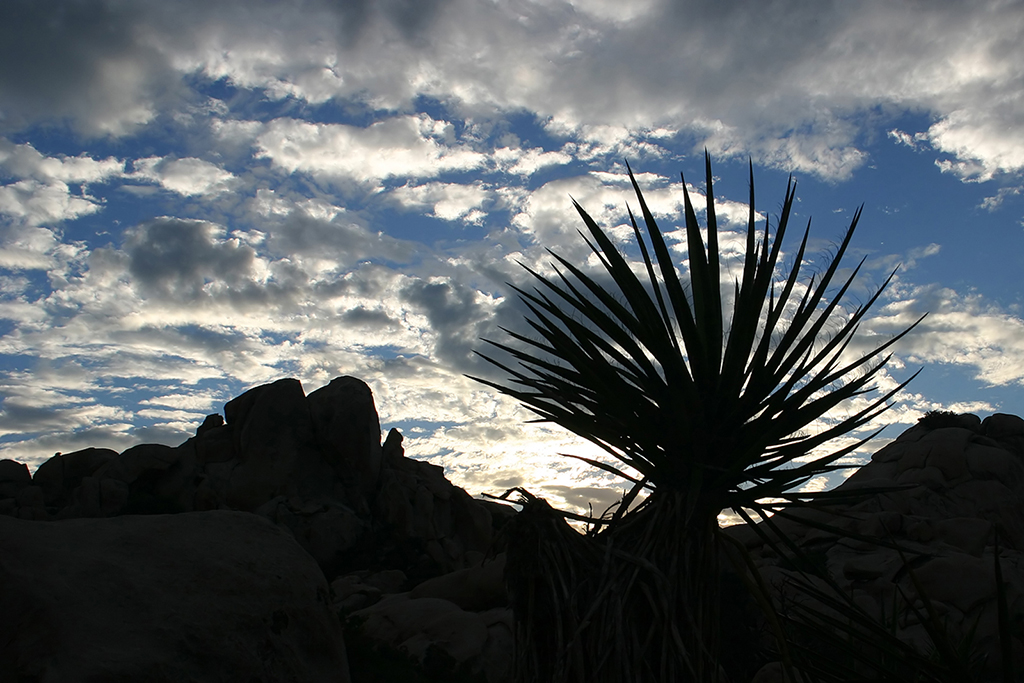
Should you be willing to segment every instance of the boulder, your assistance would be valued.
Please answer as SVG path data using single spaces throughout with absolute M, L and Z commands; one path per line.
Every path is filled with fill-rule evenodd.
M 364 647 L 353 659 L 354 670 L 364 661 L 371 667 L 375 656 L 410 662 L 435 680 L 474 680 L 489 683 L 511 683 L 514 649 L 512 611 L 506 607 L 479 612 L 464 610 L 454 603 L 440 598 L 426 597 L 414 598 L 409 592 L 385 597 L 374 605 L 355 612 L 349 617 L 347 633 L 349 638 Z
M 926 629 L 911 613 L 924 607 L 910 575 L 911 571 L 935 607 L 955 644 L 974 630 L 971 646 L 985 661 L 985 676 L 995 677 L 1002 665 L 996 605 L 995 546 L 998 532 L 999 558 L 1011 623 L 1024 623 L 1024 452 L 1024 419 L 999 414 L 982 421 L 975 416 L 941 414 L 914 427 L 874 454 L 871 460 L 836 489 L 838 493 L 885 486 L 892 489 L 823 511 L 794 513 L 798 520 L 774 520 L 812 563 L 823 568 L 856 603 L 878 618 L 899 606 L 898 636 L 927 653 L 932 644 Z M 778 605 L 785 599 L 823 606 L 796 589 L 794 559 L 780 557 L 750 529 L 740 526 L 727 528 L 727 533 L 745 544 L 762 576 L 772 587 Z M 845 531 L 882 542 L 890 538 L 903 548 L 909 567 L 895 550 L 879 546 L 876 542 L 843 537 L 814 526 L 813 522 L 827 522 Z M 1015 669 L 1024 668 L 1024 649 L 1013 647 Z M 775 536 L 766 526 L 762 532 Z
M 271 384 L 258 387 L 229 402 L 225 407 L 227 423 L 234 428 L 233 435 L 238 458 L 230 472 L 225 492 L 225 502 L 234 509 L 252 510 L 275 496 L 304 493 L 331 476 L 322 456 L 318 451 L 311 414 L 301 383 L 295 379 L 282 379 Z
M 89 476 L 108 463 L 118 457 L 117 452 L 109 449 L 99 448 L 88 448 L 66 454 L 58 453 L 40 465 L 33 476 L 33 483 L 43 489 L 45 503 L 48 507 L 60 508 L 66 505 L 73 491 L 80 485 L 85 476 Z
M 242 681 L 339 683 L 350 680 L 340 625 L 330 603 L 328 585 L 316 564 L 286 533 L 256 515 L 238 512 L 212 512 L 39 522 L 0 517 L 0 638 L 0 680 L 196 682 Z
M 347 488 L 360 505 L 371 498 L 377 487 L 382 462 L 381 431 L 371 391 L 365 383 L 355 378 L 346 376 L 333 379 L 328 385 L 309 394 L 307 400 L 319 449 L 326 461 L 345 482 Z

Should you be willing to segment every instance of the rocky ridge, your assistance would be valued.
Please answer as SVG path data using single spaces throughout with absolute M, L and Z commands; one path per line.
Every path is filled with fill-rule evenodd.
M 412 667 L 426 662 L 438 674 L 459 669 L 465 676 L 495 680 L 507 679 L 511 659 L 494 651 L 509 648 L 512 618 L 502 597 L 464 601 L 456 594 L 466 588 L 429 580 L 459 572 L 480 574 L 492 593 L 504 591 L 495 563 L 484 564 L 498 528 L 512 508 L 477 500 L 449 482 L 439 466 L 404 457 L 401 434 L 393 428 L 382 445 L 380 426 L 371 391 L 361 380 L 343 376 L 306 396 L 298 379 L 284 379 L 252 389 L 225 404 L 223 415 L 208 415 L 193 437 L 176 447 L 145 443 L 120 453 L 96 447 L 51 457 L 31 475 L 25 464 L 0 459 L 0 514 L 39 525 L 37 536 L 94 517 L 96 524 L 77 527 L 79 535 L 96 534 L 123 520 L 134 519 L 144 526 L 159 519 L 163 525 L 135 555 L 139 574 L 164 552 L 160 549 L 190 531 L 195 515 L 252 513 L 272 523 L 314 560 L 330 588 L 334 620 L 381 603 L 409 602 L 401 629 L 389 629 L 390 620 L 371 613 L 357 615 L 351 623 L 361 624 L 375 647 L 356 651 L 353 669 L 369 657 L 371 667 L 399 651 Z M 10 578 L 30 571 L 8 561 L 16 544 L 0 527 L 0 592 L 14 584 Z M 0 653 L 0 661 L 22 661 L 34 645 L 16 639 Z M 253 594 L 265 591 L 266 569 L 250 561 Z M 216 605 L 222 583 L 213 581 L 195 584 Z M 195 638 L 180 646 L 197 662 L 207 658 Z M 81 592 L 92 591 L 83 573 L 77 573 Z M 146 680 L 185 680 L 176 675 L 159 679 L 149 670 Z M 209 621 L 205 611 L 190 616 L 196 623 Z M 478 626 L 470 638 L 460 635 L 466 626 Z M 276 608 L 263 616 L 269 625 L 274 623 Z M 267 648 L 290 647 L 269 638 Z M 34 613 L 32 604 L 22 606 L 24 614 Z M 252 680 L 287 680 L 270 675 Z M 146 630 L 153 624 L 137 623 L 134 628 Z M 318 587 L 307 591 L 315 603 Z M 404 594 L 404 598 L 381 599 L 386 595 Z M 196 680 L 222 680 L 197 674 Z M 236 570 L 232 580 L 245 582 Z
M 91 613 L 100 623 L 128 623 L 146 643 L 176 642 L 174 652 L 140 648 L 138 662 L 111 659 L 110 650 L 91 650 L 95 666 L 128 676 L 146 661 L 169 662 L 164 669 L 145 669 L 147 680 L 232 681 L 209 667 L 214 633 L 244 630 L 257 649 L 237 648 L 238 668 L 252 671 L 251 680 L 351 680 L 461 681 L 510 682 L 514 632 L 504 582 L 499 529 L 515 517 L 510 508 L 475 499 L 446 480 L 440 467 L 404 457 L 400 434 L 393 429 L 381 445 L 379 421 L 368 386 L 345 376 L 306 396 L 297 380 L 287 379 L 249 390 L 203 421 L 195 436 L 179 446 L 140 445 L 119 453 L 99 448 L 55 455 L 32 474 L 24 464 L 0 459 L 0 610 L 46 621 L 0 635 L 0 678 L 68 667 L 73 647 L 41 637 L 61 619 L 60 601 L 91 594 L 74 615 L 81 623 L 67 634 L 86 633 Z M 995 618 L 993 563 L 997 528 L 1004 584 L 1016 634 L 1012 655 L 1020 671 L 1024 666 L 1024 419 L 999 413 L 983 420 L 971 415 L 932 415 L 879 451 L 837 490 L 850 491 L 878 486 L 901 487 L 779 525 L 868 611 L 881 616 L 901 590 L 921 607 L 897 553 L 814 528 L 816 519 L 874 538 L 890 534 L 913 554 L 913 567 L 952 634 L 966 635 L 976 623 L 972 644 L 988 677 L 1001 666 Z M 77 555 L 100 562 L 116 538 L 130 538 L 133 551 L 119 555 L 125 583 L 138 589 L 133 604 L 147 601 L 145 590 L 154 591 L 153 610 L 126 609 L 117 588 L 96 589 L 97 571 L 46 572 L 10 558 L 31 558 L 32 537 L 44 546 L 68 546 L 66 555 L 45 560 L 53 566 L 72 564 Z M 765 628 L 739 599 L 728 612 L 737 653 L 727 669 L 735 682 L 777 680 L 777 667 L 757 644 L 767 644 Z M 726 531 L 745 545 L 779 602 L 810 599 L 793 592 L 795 569 L 746 527 Z M 326 619 L 304 657 L 322 669 L 302 671 L 286 653 L 295 652 L 294 629 Z M 896 626 L 899 637 L 927 648 L 926 633 L 909 609 L 902 610 Z M 283 558 L 275 564 L 255 559 L 243 538 L 259 539 Z M 253 597 L 246 610 L 219 602 L 228 585 Z M 156 597 L 174 589 L 203 597 L 185 608 Z M 178 567 L 190 580 L 174 583 L 157 567 Z M 190 637 L 184 624 L 205 625 L 206 638 Z M 189 551 L 200 528 L 210 537 Z M 117 641 L 123 631 L 93 629 Z M 219 556 L 215 578 L 205 558 Z M 88 661 L 79 648 L 75 667 Z M 53 540 L 63 532 L 76 542 Z

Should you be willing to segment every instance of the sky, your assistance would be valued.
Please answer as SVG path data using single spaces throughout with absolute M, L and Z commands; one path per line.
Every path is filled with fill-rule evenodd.
M 629 250 L 626 205 L 636 206 L 624 169 L 629 161 L 686 273 L 686 251 L 679 232 L 683 177 L 698 207 L 704 203 L 703 152 L 711 153 L 724 245 L 745 226 L 749 162 L 754 168 L 758 215 L 774 226 L 789 176 L 797 180 L 796 226 L 811 222 L 810 270 L 831 254 L 858 206 L 865 207 L 845 265 L 867 259 L 849 301 L 855 307 L 899 264 L 895 280 L 860 327 L 864 340 L 884 340 L 927 311 L 926 321 L 900 343 L 877 384 L 884 390 L 922 371 L 871 429 L 886 428 L 849 462 L 857 464 L 931 410 L 1024 414 L 1024 3 L 1016 1 L 710 2 L 651 0 L 237 0 L 5 0 L 0 6 L 0 455 L 36 466 L 58 451 L 185 441 L 207 415 L 246 389 L 285 377 L 299 377 L 308 393 L 345 374 L 360 377 L 372 388 L 383 430 L 402 430 L 408 455 L 443 465 L 450 479 L 476 495 L 521 486 L 571 509 L 610 503 L 620 492 L 604 474 L 558 454 L 595 455 L 596 449 L 554 426 L 525 423 L 532 414 L 465 375 L 505 379 L 476 355 L 482 338 L 509 341 L 500 326 L 525 333 L 524 308 L 508 285 L 532 286 L 520 263 L 550 273 L 550 249 L 581 265 L 589 262 L 574 197 Z M 782 261 L 790 264 L 797 244 L 787 240 Z M 809 484 L 828 489 L 842 476 Z

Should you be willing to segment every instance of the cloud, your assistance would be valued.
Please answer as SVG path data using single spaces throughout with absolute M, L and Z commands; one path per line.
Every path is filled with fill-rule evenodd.
M 277 121 L 262 134 L 261 151 L 286 170 L 372 179 L 436 175 L 442 169 L 476 168 L 484 161 L 469 149 L 440 151 L 406 114 L 425 96 L 474 118 L 494 117 L 496 112 L 526 111 L 587 142 L 616 127 L 688 135 L 722 155 L 754 156 L 756 162 L 843 179 L 867 161 L 861 143 L 874 111 L 929 112 L 928 143 L 951 162 L 950 169 L 970 179 L 1021 168 L 1024 141 L 1019 137 L 1024 51 L 1016 4 L 991 0 L 966 13 L 955 2 L 918 5 L 819 3 L 810 10 L 795 2 L 719 6 L 693 2 L 653 2 L 622 7 L 600 0 L 505 5 L 456 0 L 422 3 L 310 2 L 298 13 L 272 3 L 137 2 L 128 7 L 92 1 L 73 5 L 15 0 L 4 5 L 0 85 L 6 127 L 20 129 L 37 121 L 67 120 L 84 132 L 123 135 L 152 120 L 158 111 L 185 112 L 196 98 L 180 77 L 199 74 L 274 97 L 316 104 L 344 100 L 399 115 L 366 127 Z M 392 151 L 378 160 L 362 152 L 380 147 Z M 787 35 L 787 49 L 779 49 L 776 35 Z M 329 159 L 332 151 L 357 158 Z M 515 173 L 529 171 L 529 157 Z
M 352 265 L 362 260 L 373 259 L 395 262 L 408 262 L 418 255 L 423 255 L 423 246 L 378 232 L 369 231 L 358 217 L 342 211 L 329 219 L 312 217 L 303 207 L 297 207 L 287 202 L 278 209 L 287 216 L 279 222 L 264 225 L 268 230 L 267 245 L 271 252 L 280 256 L 300 256 L 308 266 L 320 270 L 333 270 L 340 266 Z
M 545 151 L 541 149 L 533 148 L 527 149 L 503 147 L 494 151 L 494 158 L 500 168 L 510 173 L 525 176 L 529 176 L 541 169 L 556 165 L 563 165 L 572 162 L 572 156 L 564 151 Z M 571 148 L 570 151 L 577 151 Z
M 255 255 L 253 249 L 234 238 L 221 239 L 224 229 L 202 221 L 162 218 L 141 224 L 130 232 L 126 244 L 129 272 L 147 295 L 188 301 L 192 301 L 206 296 L 208 287 L 216 287 L 220 282 L 234 287 L 251 279 L 254 273 Z
M 130 11 L 100 0 L 66 3 L 55 0 L 11 0 L 0 5 L 0 129 L 17 130 L 39 122 L 54 123 L 70 122 L 76 129 L 88 135 L 125 134 L 152 120 L 163 103 L 172 102 L 184 92 L 180 79 L 163 56 L 147 44 L 142 27 L 145 23 L 143 8 L 137 7 Z
M 375 182 L 392 177 L 432 177 L 446 171 L 470 170 L 485 164 L 485 155 L 460 146 L 448 147 L 454 140 L 451 123 L 436 121 L 425 115 L 397 117 L 376 122 L 365 128 L 340 124 L 317 124 L 291 119 L 277 119 L 269 123 L 257 139 L 258 157 L 265 157 L 289 173 L 302 172 L 325 178 L 348 178 L 364 182 Z
M 102 160 L 94 159 L 86 154 L 70 157 L 62 155 L 55 157 L 44 156 L 30 144 L 15 144 L 0 138 L 0 166 L 4 169 L 5 173 L 17 178 L 45 181 L 58 181 L 66 183 L 90 183 L 101 182 L 121 174 L 125 164 L 112 156 Z
M 135 171 L 132 177 L 153 181 L 170 191 L 186 196 L 218 194 L 232 189 L 234 175 L 213 164 L 197 158 L 150 157 L 135 160 L 133 164 Z
M 585 175 L 561 178 L 548 182 L 526 195 L 511 223 L 542 246 L 550 248 L 572 260 L 586 258 L 590 251 L 577 231 L 585 230 L 581 218 L 572 204 L 573 199 L 601 226 L 620 242 L 633 242 L 634 238 L 626 207 L 632 208 L 638 221 L 642 222 L 634 189 L 624 168 L 618 172 L 593 171 Z M 678 229 L 683 207 L 683 189 L 668 178 L 654 174 L 641 173 L 635 175 L 646 202 L 669 241 L 679 237 Z M 745 226 L 748 213 L 747 205 L 719 198 L 714 206 L 723 226 L 736 222 Z M 703 192 L 689 184 L 687 190 L 698 213 L 705 202 Z
M 98 161 L 85 154 L 74 157 L 61 156 L 49 157 L 40 153 L 30 144 L 15 144 L 0 138 L 0 175 L 15 179 L 15 182 L 0 186 L 0 212 L 22 226 L 36 226 L 73 219 L 101 211 L 103 200 L 87 194 L 87 184 L 105 182 L 123 174 L 124 162 L 112 157 Z M 76 191 L 71 188 L 72 183 L 80 186 Z
M 423 326 L 434 338 L 434 347 L 431 355 L 448 364 L 455 370 L 467 369 L 474 364 L 473 351 L 479 344 L 479 338 L 484 331 L 489 331 L 493 307 L 499 302 L 459 283 L 438 278 L 431 278 L 427 280 L 415 280 L 404 286 L 400 292 L 401 300 L 426 318 L 428 324 Z
M 448 221 L 461 220 L 468 223 L 480 223 L 487 214 L 480 209 L 492 199 L 494 193 L 478 181 L 471 184 L 443 183 L 434 182 L 421 185 L 405 185 L 391 190 L 389 194 L 393 197 L 407 210 L 424 211 L 437 218 Z
M 626 23 L 640 19 L 656 10 L 657 6 L 656 0 L 640 0 L 628 3 L 621 3 L 614 0 L 570 0 L 570 3 L 576 11 L 602 20 L 620 23 Z
M 53 267 L 54 263 L 53 255 L 61 246 L 53 231 L 47 228 L 31 227 L 23 227 L 10 231 L 4 236 L 3 244 L 0 248 L 0 267 L 16 270 L 24 270 L 47 269 Z M 4 195 L 0 191 L 0 206 Z
M 908 364 L 949 364 L 963 367 L 973 373 L 974 378 L 988 386 L 1024 385 L 1024 319 L 1001 310 L 977 294 L 965 294 L 937 285 L 912 287 L 909 291 L 898 286 L 893 295 L 896 300 L 879 309 L 876 317 L 867 322 L 872 334 L 889 335 L 907 326 L 925 312 L 929 315 L 897 348 Z
M 197 390 L 187 394 L 177 393 L 141 400 L 138 405 L 155 406 L 162 406 L 195 412 L 207 411 L 215 407 L 218 397 L 209 391 Z
M 71 431 L 101 422 L 123 419 L 129 416 L 122 409 L 93 400 L 84 400 L 78 397 L 54 395 L 51 391 L 49 396 L 40 396 L 39 392 L 29 391 L 19 391 L 17 387 L 4 386 L 4 396 L 0 410 L 0 436 L 8 436 L 14 434 L 36 434 L 57 429 Z
M 995 195 L 985 198 L 978 207 L 991 212 L 998 209 L 1008 197 L 1020 195 L 1024 191 L 1024 187 L 1004 187 L 999 189 Z
M 96 199 L 88 196 L 74 195 L 69 187 L 62 182 L 44 183 L 32 180 L 22 180 L 8 185 L 0 186 L 0 213 L 12 218 L 17 219 L 30 226 L 34 226 L 73 219 L 99 211 L 102 207 Z
M 968 110 L 956 110 L 928 128 L 927 139 L 935 149 L 953 156 L 955 160 L 942 159 L 937 162 L 943 171 L 954 173 L 966 181 L 981 182 L 990 180 L 998 174 L 1024 170 L 1024 132 L 1020 129 L 1024 122 L 1024 115 L 1016 114 L 1024 104 L 1024 95 L 1019 95 L 1006 112 L 988 111 L 983 115 L 979 112 Z
M 349 326 L 369 328 L 381 330 L 392 329 L 396 328 L 401 324 L 382 309 L 370 309 L 363 305 L 359 305 L 354 308 L 348 310 L 340 315 L 339 320 L 343 326 Z
M 620 159 L 660 168 L 699 148 L 832 180 L 846 180 L 865 166 L 873 134 L 882 129 L 964 181 L 998 180 L 1005 185 L 984 206 L 991 209 L 1014 194 L 1021 161 L 1021 21 L 1014 3 L 986 2 L 968 14 L 952 2 L 909 6 L 870 0 L 860 4 L 636 2 L 584 0 L 520 3 L 308 0 L 300 6 L 255 0 L 110 3 L 12 0 L 0 6 L 0 133 L 21 141 L 47 130 L 37 148 L 0 139 L 0 212 L 5 213 L 0 255 L 0 313 L 11 330 L 0 337 L 9 442 L 39 434 L 38 448 L 67 451 L 70 445 L 130 445 L 133 438 L 184 440 L 194 417 L 256 383 L 294 374 L 313 388 L 342 373 L 371 380 L 383 420 L 410 430 L 410 452 L 442 461 L 457 481 L 490 490 L 500 482 L 536 487 L 567 505 L 573 487 L 601 485 L 591 474 L 557 461 L 556 452 L 590 453 L 575 437 L 541 426 L 520 427 L 529 413 L 460 376 L 490 372 L 471 355 L 480 337 L 502 339 L 498 325 L 521 330 L 523 309 L 503 284 L 528 280 L 515 262 L 547 268 L 546 246 L 583 265 L 589 256 L 570 195 L 624 246 L 632 239 L 624 206 L 636 204 Z M 956 364 L 989 383 L 1018 384 L 1024 361 L 1019 317 L 938 288 L 915 290 L 899 280 L 895 302 L 864 326 L 878 339 L 907 323 L 926 306 L 936 311 L 896 359 Z M 682 195 L 674 180 L 654 173 L 637 177 L 683 268 L 687 250 L 677 230 Z M 104 192 L 113 184 L 151 192 L 148 204 L 133 198 L 107 216 Z M 716 210 L 727 228 L 746 222 L 746 205 L 722 199 Z M 448 222 L 389 223 L 397 207 Z M 910 264 L 939 250 L 930 244 L 905 254 Z M 138 158 L 129 176 L 116 154 L 130 149 Z M 901 419 L 911 420 L 925 400 L 913 397 Z M 731 255 L 741 245 L 730 232 L 721 245 Z M 18 385 L 53 386 L 52 393 L 17 391 Z M 33 447 L 19 442 L 4 451 L 24 455 Z M 873 255 L 869 268 L 887 266 L 887 257 Z M 79 153 L 88 142 L 103 153 Z M 49 156 L 52 144 L 71 154 Z

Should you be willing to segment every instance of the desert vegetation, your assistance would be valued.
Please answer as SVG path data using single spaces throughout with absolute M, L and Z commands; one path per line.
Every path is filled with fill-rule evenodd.
M 837 279 L 860 217 L 859 209 L 821 272 L 803 276 L 810 224 L 803 232 L 788 273 L 780 267 L 780 250 L 791 223 L 796 185 L 790 181 L 777 219 L 757 230 L 752 166 L 742 273 L 732 283 L 724 282 L 710 158 L 706 158 L 706 242 L 683 180 L 688 271 L 680 276 L 668 245 L 630 169 L 641 222 L 629 213 L 642 264 L 635 269 L 609 236 L 579 204 L 575 204 L 586 230 L 581 232 L 603 269 L 589 273 L 553 252 L 554 276 L 528 269 L 535 287 L 515 289 L 528 309 L 528 332 L 505 330 L 513 342 L 487 341 L 493 350 L 481 355 L 510 375 L 507 383 L 478 380 L 519 400 L 542 420 L 555 423 L 601 447 L 611 460 L 579 458 L 625 482 L 628 491 L 617 505 L 596 518 L 559 512 L 525 490 L 517 490 L 523 508 L 510 532 L 506 575 L 517 623 L 517 677 L 523 681 L 692 681 L 718 683 L 729 678 L 722 664 L 720 576 L 725 562 L 741 577 L 774 634 L 774 652 L 788 680 L 968 680 L 967 659 L 936 625 L 931 653 L 918 653 L 897 638 L 893 630 L 864 615 L 772 522 L 806 509 L 825 509 L 832 493 L 799 491 L 810 479 L 847 466 L 838 462 L 869 439 L 851 440 L 831 451 L 822 448 L 879 416 L 910 379 L 882 393 L 872 383 L 889 360 L 892 346 L 921 320 L 866 353 L 850 353 L 858 326 L 889 284 L 895 271 L 859 306 L 845 304 L 863 262 Z M 723 509 L 778 532 L 764 539 L 805 572 L 807 589 L 834 609 L 828 614 L 779 609 L 742 547 L 721 531 L 717 519 Z M 565 523 L 570 516 L 589 524 L 586 534 Z M 837 418 L 833 412 L 841 404 L 859 406 Z

